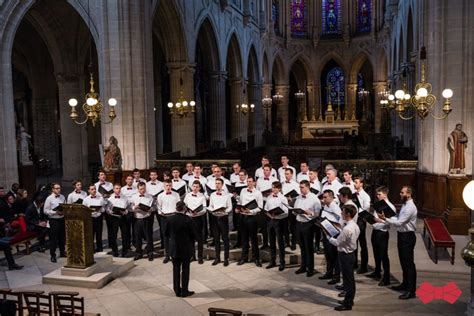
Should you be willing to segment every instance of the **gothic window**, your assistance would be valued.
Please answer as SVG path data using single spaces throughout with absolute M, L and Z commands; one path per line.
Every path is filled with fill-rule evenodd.
M 291 35 L 294 37 L 303 37 L 307 36 L 307 13 L 306 4 L 305 0 L 290 0 L 291 26 Z
M 341 34 L 341 24 L 342 20 L 341 7 L 341 0 L 322 0 L 322 27 L 324 35 L 337 35 Z
M 360 33 L 370 33 L 371 29 L 371 0 L 358 0 L 357 3 L 357 32 Z
M 272 16 L 272 20 L 275 34 L 280 34 L 279 25 L 280 20 L 279 17 L 279 1 L 277 0 L 272 0 L 272 7 L 271 12 Z
M 326 79 L 326 87 L 330 88 L 329 93 L 330 100 L 333 105 L 344 105 L 345 101 L 345 80 L 343 71 L 341 67 L 337 66 L 328 71 Z M 329 97 L 326 101 L 329 102 Z

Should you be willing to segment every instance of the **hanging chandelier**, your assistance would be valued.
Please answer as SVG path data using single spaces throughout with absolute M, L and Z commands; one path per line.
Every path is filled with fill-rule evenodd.
M 178 116 L 182 118 L 186 117 L 189 113 L 195 113 L 195 101 L 189 101 L 185 100 L 183 90 L 180 90 L 180 95 L 177 102 L 175 103 L 169 102 L 167 106 L 170 110 L 170 115 Z

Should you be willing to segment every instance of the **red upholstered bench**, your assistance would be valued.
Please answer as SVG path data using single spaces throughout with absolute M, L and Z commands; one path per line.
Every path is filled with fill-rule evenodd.
M 451 236 L 442 220 L 437 218 L 425 218 L 424 221 L 423 237 L 425 237 L 427 231 L 428 231 L 430 239 L 428 243 L 428 249 L 430 249 L 432 243 L 435 248 L 435 263 L 438 264 L 438 255 L 437 248 L 439 247 L 447 249 L 448 248 L 452 248 L 451 263 L 454 264 L 455 254 L 455 242 Z
M 31 231 L 27 231 L 25 232 L 21 232 L 13 236 L 13 238 L 9 243 L 11 247 L 16 247 L 18 252 L 19 251 L 19 247 L 20 245 L 24 245 L 26 250 L 26 254 L 30 254 L 30 250 L 31 240 L 35 239 L 38 236 L 36 232 Z

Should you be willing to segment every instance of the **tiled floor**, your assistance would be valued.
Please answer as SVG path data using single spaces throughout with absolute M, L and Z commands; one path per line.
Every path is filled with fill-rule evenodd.
M 93 290 L 41 284 L 41 276 L 59 267 L 64 263 L 64 259 L 59 259 L 57 264 L 50 263 L 48 254 L 35 252 L 29 256 L 16 256 L 18 263 L 26 267 L 20 271 L 5 271 L 6 267 L 0 267 L 0 287 L 43 289 L 47 291 L 56 290 L 78 290 L 86 299 L 86 309 L 104 315 L 206 315 L 209 307 L 229 308 L 255 314 L 281 315 L 294 314 L 337 315 L 333 309 L 336 303 L 338 293 L 333 287 L 318 279 L 319 273 L 309 279 L 304 275 L 294 275 L 295 267 L 290 267 L 281 273 L 276 269 L 269 270 L 258 268 L 253 264 L 238 266 L 233 262 L 227 268 L 222 265 L 212 266 L 210 260 L 201 265 L 193 263 L 191 267 L 191 276 L 190 289 L 196 291 L 195 295 L 189 298 L 176 298 L 172 290 L 172 263 L 163 264 L 161 260 L 150 262 L 143 260 L 136 262 L 136 266 L 125 275 L 99 290 Z M 379 288 L 376 281 L 360 275 L 356 275 L 357 291 L 354 309 L 346 314 L 357 315 L 464 315 L 470 295 L 470 271 L 461 258 L 460 252 L 467 242 L 467 236 L 456 236 L 457 248 L 455 265 L 450 265 L 448 253 L 440 252 L 440 262 L 436 266 L 430 258 L 419 233 L 415 253 L 418 275 L 418 284 L 429 282 L 438 287 L 454 280 L 463 293 L 457 302 L 451 305 L 445 301 L 437 300 L 425 305 L 418 299 L 403 301 L 398 300 L 398 293 L 386 288 Z M 390 255 L 393 280 L 402 278 L 396 248 L 396 233 L 392 231 L 390 241 Z M 319 272 L 324 271 L 324 255 L 315 255 L 316 268 Z M 369 265 L 373 264 L 373 257 L 369 246 Z M 367 234 L 369 242 L 371 232 L 369 227 Z

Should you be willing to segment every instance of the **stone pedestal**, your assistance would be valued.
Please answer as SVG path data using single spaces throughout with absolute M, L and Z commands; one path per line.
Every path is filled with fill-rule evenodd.
M 470 209 L 465 205 L 462 197 L 462 193 L 464 186 L 470 181 L 466 176 L 462 177 L 453 177 L 447 176 L 447 208 L 445 213 L 446 225 L 450 234 L 461 235 L 466 235 L 471 225 Z

